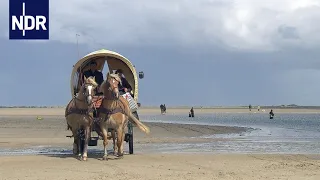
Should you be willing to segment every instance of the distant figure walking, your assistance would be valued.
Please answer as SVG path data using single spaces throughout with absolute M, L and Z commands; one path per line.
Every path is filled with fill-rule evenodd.
M 250 105 L 249 103 L 249 111 L 251 111 L 252 107 L 251 103 Z
M 162 104 L 161 103 L 160 108 L 161 114 L 163 114 L 163 109 L 164 109 Z
M 166 113 L 166 109 L 165 104 L 161 105 L 163 104 L 160 105 L 161 114 L 165 114 Z
M 258 105 L 257 110 L 260 111 L 260 106 L 259 107 Z
M 192 116 L 190 117 L 194 117 L 194 111 L 193 107 L 192 107 L 189 113 L 189 117 Z
M 274 118 L 274 114 L 272 108 L 271 111 L 269 113 L 270 119 L 273 119 Z

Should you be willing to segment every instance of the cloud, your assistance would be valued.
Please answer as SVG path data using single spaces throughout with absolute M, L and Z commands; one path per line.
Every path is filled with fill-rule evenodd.
M 229 50 L 246 51 L 268 51 L 284 49 L 288 47 L 311 48 L 319 47 L 320 38 L 318 34 L 320 27 L 318 23 L 320 19 L 320 0 L 224 0 L 136 0 L 132 1 L 118 0 L 93 0 L 89 1 L 83 0 L 56 0 L 50 2 L 50 39 L 70 43 L 76 43 L 76 33 L 80 34 L 79 42 L 85 44 L 115 46 L 119 45 L 134 46 L 164 46 L 199 47 L 221 47 Z M 2 22 L 8 22 L 8 14 L 5 19 L 3 14 L 7 12 L 8 2 L 1 2 Z M 7 25 L 3 27 L 2 31 L 7 30 Z
M 293 27 L 291 27 L 283 25 L 284 26 L 280 26 L 278 29 L 279 34 L 285 39 L 299 39 L 299 35 L 297 33 L 297 28 Z

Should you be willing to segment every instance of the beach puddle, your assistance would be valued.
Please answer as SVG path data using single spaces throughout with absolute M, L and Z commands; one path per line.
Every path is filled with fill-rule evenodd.
M 295 142 L 290 139 L 288 140 L 283 139 L 281 140 L 273 140 L 270 138 L 261 138 L 257 139 L 253 138 L 235 138 L 229 139 L 225 138 L 219 140 L 215 139 L 215 140 L 208 142 L 194 143 L 152 143 L 134 144 L 134 154 L 142 154 L 149 153 L 147 154 L 158 153 L 228 153 L 245 154 L 249 153 L 260 154 L 271 154 L 275 153 L 280 154 L 285 154 L 289 152 L 292 154 L 319 154 L 320 144 L 313 141 L 296 140 Z M 39 146 L 32 146 L 34 147 L 22 148 L 0 148 L 0 156 L 25 155 L 72 155 L 73 153 L 71 147 L 61 147 Z M 89 147 L 88 154 L 97 155 L 102 155 L 103 151 L 103 146 L 98 146 L 96 147 Z M 128 146 L 129 145 L 125 144 L 125 154 L 128 154 Z M 113 152 L 111 145 L 108 153 L 112 154 Z

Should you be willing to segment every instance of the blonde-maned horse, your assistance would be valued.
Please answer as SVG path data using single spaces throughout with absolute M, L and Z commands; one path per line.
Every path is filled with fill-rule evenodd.
M 89 78 L 84 77 L 84 82 L 81 87 L 77 96 L 73 98 L 68 104 L 65 111 L 65 115 L 68 127 L 68 129 L 71 129 L 74 138 L 73 149 L 74 154 L 79 156 L 80 160 L 86 161 L 87 157 L 88 143 L 91 131 L 91 126 L 93 121 L 93 117 L 91 117 L 89 113 L 90 113 L 92 105 L 92 100 L 95 93 L 95 89 L 99 86 L 96 82 L 94 77 L 87 77 Z M 81 154 L 80 149 L 81 149 L 80 144 L 79 134 L 78 134 L 80 130 L 84 130 L 85 139 L 84 140 L 83 154 Z
M 151 133 L 150 132 L 149 128 L 138 120 L 132 113 L 129 107 L 128 101 L 119 95 L 119 91 L 118 86 L 121 81 L 120 77 L 116 74 L 112 74 L 108 73 L 105 81 L 101 84 L 100 88 L 100 92 L 103 92 L 104 98 L 100 107 L 98 110 L 98 114 L 100 122 L 100 129 L 102 133 L 103 137 L 104 152 L 103 159 L 108 160 L 107 146 L 108 144 L 108 128 L 113 128 L 112 134 L 114 137 L 114 130 L 117 134 L 117 141 L 118 157 L 123 157 L 123 145 L 125 133 L 124 130 L 127 125 L 128 121 L 129 120 L 136 125 L 139 129 L 147 134 Z M 116 149 L 115 146 L 114 144 L 114 149 Z

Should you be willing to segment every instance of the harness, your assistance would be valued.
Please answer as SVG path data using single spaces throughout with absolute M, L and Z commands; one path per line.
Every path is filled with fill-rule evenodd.
M 76 100 L 76 99 L 81 101 L 83 101 L 77 98 L 75 96 L 69 103 L 67 106 L 69 108 L 66 108 L 65 115 L 65 117 L 71 114 L 89 115 L 90 111 L 91 112 L 93 111 L 88 109 L 90 108 L 82 109 L 78 108 L 76 105 L 76 101 L 72 101 L 75 100 Z M 74 107 L 69 107 L 71 102 L 74 102 Z
M 107 109 L 102 106 L 98 109 L 98 115 L 99 113 L 98 117 L 100 114 L 101 113 L 106 114 L 105 119 L 104 117 L 104 121 L 107 121 L 110 117 L 112 115 L 116 113 L 120 113 L 119 112 L 123 113 L 123 112 L 122 108 L 118 107 L 113 109 Z
M 91 119 L 92 117 L 88 114 L 93 111 L 91 108 L 82 109 L 78 108 L 77 107 L 75 99 L 76 100 L 80 100 L 78 101 L 84 102 L 85 100 L 78 99 L 76 96 L 74 96 L 67 106 L 65 113 L 65 117 L 71 114 L 73 114 L 88 115 Z M 85 91 L 86 91 L 87 85 L 91 84 L 89 83 L 88 83 L 83 86 L 84 90 Z M 69 107 L 71 102 L 74 102 L 74 106 L 70 107 Z

